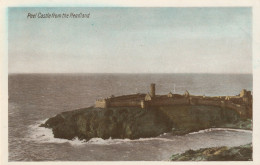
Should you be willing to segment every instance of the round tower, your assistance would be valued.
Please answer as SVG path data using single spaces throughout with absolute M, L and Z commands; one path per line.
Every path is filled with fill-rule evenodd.
M 153 83 L 151 84 L 150 85 L 150 93 L 151 97 L 155 97 L 155 84 Z

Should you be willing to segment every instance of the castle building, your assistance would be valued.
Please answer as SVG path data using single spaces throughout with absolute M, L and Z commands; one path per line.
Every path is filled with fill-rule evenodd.
M 129 95 L 117 96 L 111 95 L 111 97 L 103 99 L 98 99 L 95 103 L 95 107 L 99 108 L 120 107 L 140 107 L 144 109 L 150 107 L 161 106 L 184 105 L 201 105 L 216 106 L 224 108 L 229 108 L 238 111 L 242 114 L 252 114 L 246 111 L 252 111 L 252 96 L 251 92 L 244 89 L 241 91 L 239 95 L 235 96 L 224 96 L 220 97 L 198 96 L 192 95 L 186 90 L 184 94 L 182 95 L 169 92 L 168 94 L 164 95 L 156 95 L 156 90 L 155 85 L 153 82 L 150 86 L 150 91 L 146 94 L 133 94 Z

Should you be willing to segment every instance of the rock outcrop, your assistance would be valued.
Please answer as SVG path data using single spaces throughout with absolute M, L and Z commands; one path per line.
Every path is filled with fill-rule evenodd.
M 236 147 L 223 147 L 205 148 L 197 150 L 189 150 L 184 153 L 180 154 L 173 155 L 170 159 L 173 161 L 248 161 L 252 160 L 252 144 L 246 144 L 248 145 L 244 145 Z
M 140 108 L 114 108 L 104 109 L 94 108 L 90 107 L 90 108 L 83 109 L 61 113 L 51 118 L 44 124 L 41 126 L 52 128 L 55 139 L 56 138 L 74 139 L 72 138 L 77 137 L 80 139 L 90 139 L 94 137 L 97 137 L 105 139 L 112 138 L 125 138 L 134 139 L 142 137 L 148 137 L 157 136 L 164 132 L 167 132 L 171 130 L 171 125 L 168 120 L 165 120 L 165 117 L 156 110 L 151 110 L 149 113 Z
M 213 127 L 245 128 L 250 130 L 251 126 L 251 120 L 240 119 L 238 114 L 234 111 L 227 109 L 223 109 L 219 107 L 209 106 L 185 105 L 179 105 L 177 106 L 168 106 L 152 108 L 144 110 L 145 109 L 134 107 L 126 107 L 108 108 L 104 109 L 91 107 L 72 111 L 64 112 L 49 119 L 43 124 L 40 126 L 44 127 L 51 128 L 55 138 L 72 139 L 76 137 L 88 140 L 96 137 L 104 139 L 113 138 L 122 138 L 135 139 L 149 137 L 155 137 L 166 132 L 171 132 L 176 135 L 178 135 Z

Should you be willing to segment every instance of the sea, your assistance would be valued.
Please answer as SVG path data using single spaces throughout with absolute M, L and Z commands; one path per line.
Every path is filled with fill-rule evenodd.
M 147 138 L 142 138 L 134 140 L 126 139 L 108 139 L 94 138 L 88 141 L 80 140 L 76 138 L 72 140 L 54 138 L 51 129 L 39 127 L 40 124 L 45 122 L 49 118 L 54 116 L 62 112 L 86 107 L 93 106 L 96 99 L 104 98 L 113 95 L 117 96 L 126 94 L 145 93 L 149 92 L 150 88 L 150 83 L 156 83 L 156 94 L 167 94 L 171 92 L 182 94 L 187 90 L 191 94 L 197 95 L 216 96 L 237 95 L 243 89 L 252 90 L 253 84 L 253 78 L 251 74 L 96 74 L 10 74 L 9 73 L 8 80 L 8 158 L 10 162 L 23 161 L 168 161 L 173 154 L 185 152 L 186 150 L 221 146 L 237 146 L 247 144 L 252 142 L 252 131 L 248 130 L 228 129 L 220 128 L 208 129 L 190 133 L 182 136 L 175 136 L 167 132 L 157 137 Z

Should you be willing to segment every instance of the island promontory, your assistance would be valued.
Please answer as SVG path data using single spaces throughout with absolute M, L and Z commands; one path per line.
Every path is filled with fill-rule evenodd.
M 149 94 L 137 94 L 118 96 L 112 96 L 108 98 L 100 99 L 96 100 L 95 106 L 71 111 L 64 112 L 48 119 L 41 127 L 51 128 L 55 138 L 72 139 L 76 137 L 87 140 L 97 137 L 102 139 L 115 138 L 122 138 L 135 139 L 149 137 L 155 137 L 166 132 L 170 132 L 175 135 L 179 135 L 204 129 L 218 127 L 245 129 L 251 129 L 252 120 L 252 97 L 251 92 L 244 89 L 236 96 L 216 96 L 212 97 L 204 96 L 192 95 L 187 91 L 183 94 L 169 93 L 165 95 L 155 95 L 155 84 L 151 84 Z

